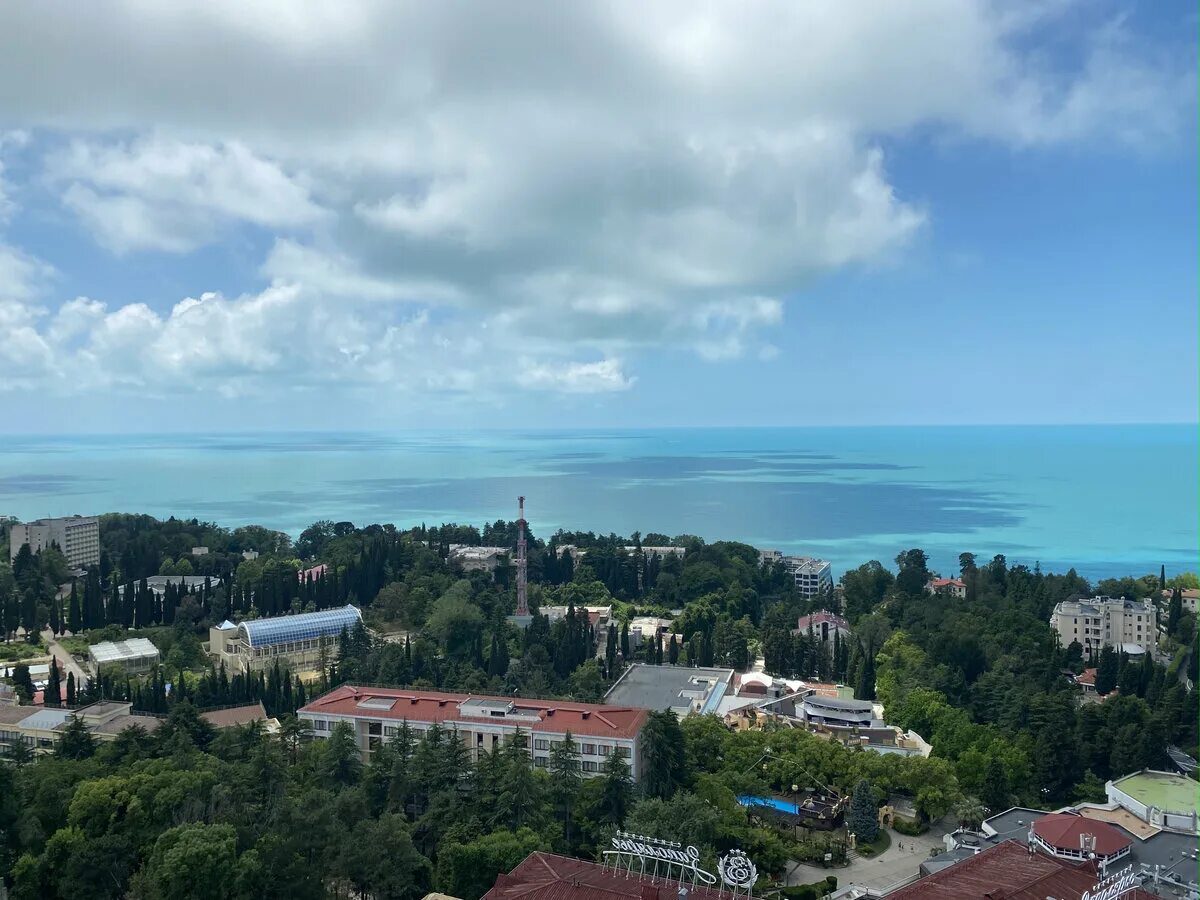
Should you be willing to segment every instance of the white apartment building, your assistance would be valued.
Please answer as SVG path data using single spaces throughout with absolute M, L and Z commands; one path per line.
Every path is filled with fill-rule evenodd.
M 784 556 L 781 560 L 787 571 L 794 579 L 798 591 L 805 597 L 810 597 L 833 589 L 831 562 L 820 559 L 802 556 Z
M 299 718 L 309 723 L 315 738 L 326 738 L 338 722 L 350 723 L 365 760 L 397 734 L 405 721 L 418 740 L 435 723 L 447 732 L 453 731 L 468 750 L 472 761 L 500 748 L 519 731 L 526 736 L 534 767 L 548 768 L 551 750 L 570 734 L 579 754 L 581 772 L 586 778 L 600 773 L 606 759 L 614 754 L 624 758 L 635 781 L 640 777 L 642 766 L 640 736 L 649 711 L 638 708 L 531 699 L 433 692 L 414 689 L 372 688 L 345 684 L 315 699 L 297 712 Z
M 10 562 L 15 559 L 22 545 L 28 544 L 32 552 L 36 553 L 45 548 L 56 544 L 72 567 L 83 568 L 100 563 L 100 550 L 98 517 L 71 516 L 67 517 L 40 519 L 29 523 L 11 525 L 10 534 Z
M 1157 611 L 1152 601 L 1129 601 L 1121 598 L 1097 597 L 1096 598 L 1064 601 L 1057 604 L 1050 618 L 1050 625 L 1057 633 L 1064 648 L 1075 640 L 1083 646 L 1085 655 L 1098 653 L 1104 645 L 1120 648 L 1124 644 L 1135 644 L 1147 653 L 1153 649 L 1157 640 Z

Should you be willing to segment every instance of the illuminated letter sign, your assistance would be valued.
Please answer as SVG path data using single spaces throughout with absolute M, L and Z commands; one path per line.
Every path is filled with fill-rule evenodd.
M 1080 900 L 1116 900 L 1129 891 L 1133 890 L 1139 886 L 1139 878 L 1132 866 L 1122 872 L 1096 884 L 1093 889 L 1084 892 Z
M 652 863 L 656 872 L 660 866 L 665 866 L 669 875 L 671 868 L 678 867 L 681 875 L 689 872 L 695 882 L 710 885 L 717 881 L 717 877 L 699 867 L 699 850 L 693 846 L 683 847 L 680 843 L 664 841 L 644 836 L 617 831 L 612 840 L 613 850 L 604 852 L 605 860 L 626 869 L 632 869 L 633 860 L 640 861 L 643 871 L 647 862 Z
M 736 890 L 741 889 L 749 890 L 753 887 L 757 879 L 757 873 L 756 868 L 743 851 L 733 850 L 720 859 L 718 867 L 722 882 L 727 886 Z

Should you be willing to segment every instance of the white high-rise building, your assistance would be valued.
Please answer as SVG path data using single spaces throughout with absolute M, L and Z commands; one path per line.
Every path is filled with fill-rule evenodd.
M 804 597 L 811 597 L 832 589 L 833 585 L 831 564 L 825 560 L 808 557 L 783 556 L 781 561 L 794 580 L 798 590 Z
M 42 519 L 28 523 L 12 525 L 10 531 L 10 562 L 14 560 L 24 544 L 29 544 L 31 552 L 36 553 L 47 547 L 56 544 L 72 567 L 82 568 L 100 563 L 100 550 L 98 517 L 71 516 L 66 517 Z

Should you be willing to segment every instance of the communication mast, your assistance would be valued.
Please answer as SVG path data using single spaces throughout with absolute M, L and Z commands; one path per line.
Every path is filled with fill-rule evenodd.
M 516 571 L 516 588 L 517 598 L 516 617 L 529 617 L 527 597 L 527 554 L 526 523 L 524 513 L 524 496 L 519 496 L 519 508 Z

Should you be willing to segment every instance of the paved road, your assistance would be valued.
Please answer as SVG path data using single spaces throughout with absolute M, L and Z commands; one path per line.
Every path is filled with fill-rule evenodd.
M 81 688 L 88 683 L 89 677 L 85 670 L 80 666 L 66 649 L 57 643 L 52 632 L 48 630 L 42 632 L 42 637 L 48 649 L 58 661 L 64 687 L 67 672 L 74 672 L 77 687 Z
M 931 849 L 943 849 L 942 837 L 945 832 L 943 828 L 935 826 L 923 835 L 915 837 L 902 836 L 895 832 L 891 832 L 891 846 L 878 857 L 854 859 L 847 867 L 830 869 L 798 863 L 788 874 L 787 882 L 790 886 L 816 882 L 831 874 L 837 877 L 839 889 L 853 885 L 868 887 L 878 891 L 896 886 L 917 876 L 921 862 L 928 857 Z

